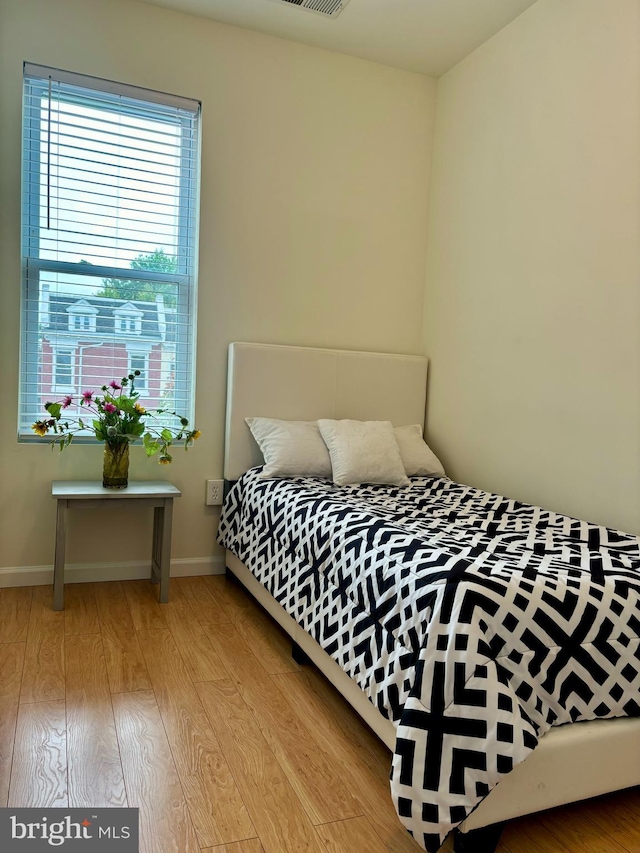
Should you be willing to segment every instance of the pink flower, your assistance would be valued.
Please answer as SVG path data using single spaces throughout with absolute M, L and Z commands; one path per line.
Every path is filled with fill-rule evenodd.
M 109 384 L 110 387 L 115 390 L 121 390 L 122 386 L 118 384 L 115 380 L 112 380 Z
M 104 411 L 108 413 L 113 413 L 118 411 L 116 406 L 114 404 L 110 403 L 106 403 L 105 405 L 104 403 Z
M 72 405 L 73 401 L 73 400 L 72 396 L 65 396 L 61 407 L 65 409 Z
M 93 393 L 94 392 L 86 390 L 88 391 L 83 392 L 83 400 L 84 402 L 88 402 L 92 401 L 92 397 Z

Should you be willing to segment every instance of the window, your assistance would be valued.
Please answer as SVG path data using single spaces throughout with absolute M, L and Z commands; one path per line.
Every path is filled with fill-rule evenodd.
M 56 349 L 54 352 L 54 372 L 53 382 L 55 390 L 66 394 L 72 390 L 73 386 L 73 351 L 69 349 Z
M 148 358 L 146 354 L 139 354 L 131 353 L 129 360 L 129 373 L 135 373 L 135 371 L 139 371 L 139 375 L 135 378 L 135 386 L 137 391 L 142 393 L 147 391 L 148 381 Z
M 82 299 L 66 308 L 69 315 L 68 325 L 69 331 L 86 332 L 96 333 L 96 315 L 100 312 L 94 307 L 90 306 L 86 300 Z
M 90 318 L 85 316 L 79 315 L 70 315 L 69 322 L 70 330 L 83 331 L 89 331 L 90 327 Z
M 114 309 L 115 325 L 118 331 L 127 335 L 141 335 L 142 331 L 142 319 L 145 313 L 136 307 L 132 302 L 128 302 L 124 305 Z
M 78 396 L 136 369 L 142 371 L 137 383 L 144 407 L 175 409 L 193 420 L 194 331 L 196 278 L 199 104 L 195 101 L 25 63 L 24 71 L 22 244 L 23 248 L 22 333 L 19 436 L 32 438 L 31 423 L 43 416 L 43 404 L 62 392 Z M 150 383 L 150 364 L 157 365 L 157 381 Z M 76 414 L 73 405 L 68 411 L 70 419 Z

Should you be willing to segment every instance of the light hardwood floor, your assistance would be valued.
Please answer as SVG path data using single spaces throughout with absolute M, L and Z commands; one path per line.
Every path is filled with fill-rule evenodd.
M 144 581 L 67 586 L 65 612 L 53 613 L 51 587 L 0 589 L 0 806 L 139 806 L 142 853 L 417 853 L 418 847 L 403 830 L 392 807 L 388 787 L 390 755 L 314 667 L 300 667 L 291 660 L 289 641 L 237 583 L 222 577 L 172 579 L 169 604 L 158 605 L 154 588 Z M 512 822 L 504 832 L 499 853 L 640 853 L 640 788 L 624 792 Z

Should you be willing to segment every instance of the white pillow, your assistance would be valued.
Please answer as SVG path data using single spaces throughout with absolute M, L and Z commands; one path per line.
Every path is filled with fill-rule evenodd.
M 262 479 L 281 477 L 322 477 L 330 479 L 332 474 L 330 457 L 316 422 L 292 421 L 257 417 L 245 419 L 264 457 L 265 466 L 258 476 Z
M 418 423 L 408 426 L 396 427 L 394 431 L 407 476 L 446 476 L 445 471 L 440 461 L 422 438 L 422 428 Z
M 329 451 L 333 473 L 333 482 L 337 485 L 368 483 L 379 483 L 400 486 L 410 485 L 406 475 L 392 424 L 388 421 L 368 421 L 319 419 L 318 424 L 322 437 Z

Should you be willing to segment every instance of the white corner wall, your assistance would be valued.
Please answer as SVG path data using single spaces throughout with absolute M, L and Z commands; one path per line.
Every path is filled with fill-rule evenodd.
M 52 563 L 55 510 L 49 491 L 51 479 L 100 479 L 101 447 L 75 447 L 54 456 L 47 446 L 18 444 L 15 437 L 19 343 L 20 239 L 20 143 L 22 64 L 25 60 L 199 99 L 203 103 L 201 214 L 196 421 L 203 434 L 195 449 L 166 469 L 146 460 L 140 446 L 133 446 L 131 476 L 137 479 L 169 478 L 184 491 L 175 511 L 173 555 L 179 572 L 209 566 L 214 555 L 218 510 L 204 505 L 205 479 L 221 477 L 222 465 L 227 343 L 240 340 L 408 352 L 421 352 L 427 222 L 427 196 L 436 82 L 425 77 L 128 0 L 0 0 L 0 363 L 2 395 L 0 426 L 0 585 L 3 569 L 39 567 L 24 579 L 42 578 Z M 125 576 L 149 558 L 151 528 L 148 513 L 71 513 L 68 559 L 81 577 L 85 567 L 118 563 Z
M 425 308 L 425 353 L 430 357 L 429 436 L 452 476 L 465 482 L 636 533 L 640 530 L 640 6 L 636 0 L 541 0 L 438 81 Z

